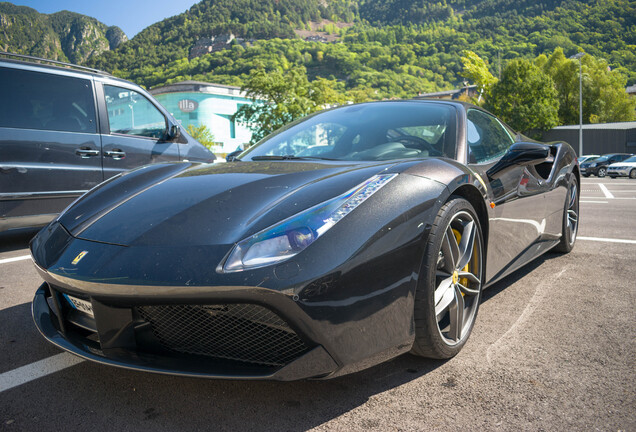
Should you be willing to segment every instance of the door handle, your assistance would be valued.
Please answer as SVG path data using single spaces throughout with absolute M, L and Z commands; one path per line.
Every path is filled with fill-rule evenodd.
M 119 149 L 114 149 L 116 150 L 110 150 L 105 152 L 104 155 L 108 157 L 111 157 L 116 160 L 120 160 L 125 158 L 126 154 L 125 152 Z
M 97 150 L 92 149 L 88 147 L 82 147 L 75 150 L 76 155 L 80 156 L 82 158 L 87 158 L 95 156 L 98 156 L 100 152 Z

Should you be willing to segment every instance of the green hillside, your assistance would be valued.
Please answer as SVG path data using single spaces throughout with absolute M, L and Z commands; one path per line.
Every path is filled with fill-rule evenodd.
M 15 53 L 31 55 L 76 63 L 83 63 L 93 56 L 98 55 L 107 50 L 114 49 L 127 40 L 126 36 L 120 28 L 115 26 L 109 27 L 93 18 L 83 15 L 67 11 L 63 11 L 52 14 L 40 14 L 36 10 L 23 6 L 17 6 L 10 3 L 0 2 L 0 49 Z
M 349 99 L 358 100 L 392 97 L 409 97 L 421 93 L 457 87 L 463 82 L 461 52 L 468 49 L 487 60 L 491 71 L 496 77 L 509 61 L 519 58 L 533 59 L 542 54 L 550 54 L 560 46 L 567 57 L 581 49 L 608 62 L 610 67 L 623 73 L 629 84 L 636 83 L 636 2 L 629 0 L 544 0 L 384 0 L 203 0 L 186 12 L 149 26 L 133 38 L 113 50 L 105 50 L 99 55 L 81 54 L 75 61 L 105 70 L 148 87 L 189 79 L 241 85 L 253 69 L 282 70 L 303 66 L 309 79 L 326 78 L 335 90 L 347 93 Z M 50 56 L 58 55 L 78 43 L 55 37 L 61 27 L 67 32 L 69 27 L 53 25 L 53 19 L 37 20 L 36 11 L 20 7 L 22 27 L 31 19 L 37 27 L 38 42 L 29 46 L 30 35 L 12 32 L 11 39 L 7 39 L 7 27 L 3 25 L 0 42 L 27 52 Z M 201 39 L 231 33 L 246 41 L 229 45 L 228 49 L 189 59 L 193 45 Z M 330 33 L 335 43 L 302 40 L 296 31 L 311 29 Z M 4 10 L 11 6 L 4 2 L 0 8 L 0 20 L 6 20 Z

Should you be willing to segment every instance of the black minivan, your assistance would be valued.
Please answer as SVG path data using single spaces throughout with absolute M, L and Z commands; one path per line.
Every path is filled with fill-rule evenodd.
M 12 58 L 0 58 L 0 232 L 18 228 L 43 226 L 79 196 L 103 181 L 119 173 L 147 164 L 166 161 L 188 161 L 213 162 L 216 156 L 186 133 L 174 118 L 149 94 L 139 86 L 100 71 L 69 64 L 8 53 L 0 53 Z

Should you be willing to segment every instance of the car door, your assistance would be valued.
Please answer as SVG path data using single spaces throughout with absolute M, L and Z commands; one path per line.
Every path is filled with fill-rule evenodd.
M 42 225 L 59 213 L 77 197 L 102 181 L 101 146 L 97 123 L 93 81 L 90 75 L 54 70 L 43 70 L 36 67 L 21 65 L 0 67 L 0 230 L 21 227 Z
M 167 118 L 156 105 L 135 88 L 131 86 L 113 84 L 104 82 L 100 84 L 99 89 L 104 100 L 102 138 L 104 178 L 106 179 L 126 170 L 152 163 L 179 160 L 179 143 L 166 141 L 168 126 Z
M 494 173 L 492 169 L 514 142 L 515 138 L 509 130 L 492 115 L 477 109 L 467 109 L 466 136 L 469 154 L 469 165 L 474 171 L 478 172 L 489 185 L 494 205 L 494 216 L 489 220 L 490 224 L 487 257 L 487 281 L 495 280 L 526 262 L 537 254 L 533 246 L 540 238 L 545 228 L 545 201 L 543 195 L 545 188 L 541 180 L 524 166 L 516 165 Z

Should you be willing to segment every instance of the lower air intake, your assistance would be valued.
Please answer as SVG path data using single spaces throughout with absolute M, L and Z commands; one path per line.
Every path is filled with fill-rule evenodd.
M 177 352 L 272 366 L 284 366 L 307 351 L 305 344 L 283 319 L 267 308 L 251 304 L 229 304 L 225 305 L 175 305 L 138 307 L 137 310 L 144 320 L 150 323 L 154 334 L 164 347 Z

